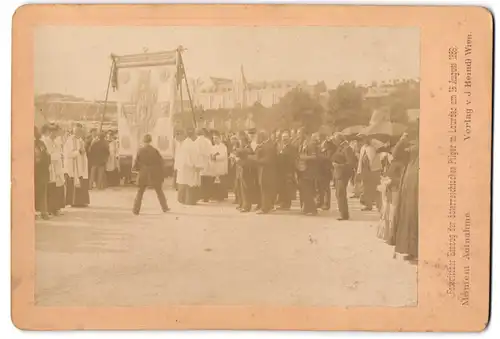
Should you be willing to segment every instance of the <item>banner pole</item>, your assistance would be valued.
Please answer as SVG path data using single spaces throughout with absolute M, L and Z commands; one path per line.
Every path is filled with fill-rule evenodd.
M 107 88 L 105 96 L 105 100 L 101 117 L 99 132 L 101 133 L 102 131 L 103 124 L 106 111 L 106 108 L 108 100 L 109 91 L 113 74 L 115 67 L 115 61 L 113 57 L 112 58 L 112 64 L 110 68 L 110 72 L 108 82 Z
M 192 114 L 192 118 L 194 127 L 195 129 L 197 126 L 197 124 L 195 115 L 195 111 L 192 98 L 189 87 L 189 82 L 188 84 L 187 76 L 184 65 L 183 61 L 182 56 L 183 55 L 179 54 L 180 65 L 183 75 L 185 83 L 189 101 Z

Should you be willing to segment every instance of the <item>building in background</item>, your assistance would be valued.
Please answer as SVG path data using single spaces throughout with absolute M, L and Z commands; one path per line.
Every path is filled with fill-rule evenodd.
M 315 87 L 309 85 L 304 81 L 285 81 L 285 80 L 271 81 L 247 82 L 242 66 L 239 76 L 235 79 L 212 77 L 198 79 L 194 82 L 193 91 L 195 106 L 202 108 L 206 110 L 244 108 L 252 106 L 258 103 L 266 108 L 278 103 L 281 98 L 294 88 L 301 88 L 313 92 Z

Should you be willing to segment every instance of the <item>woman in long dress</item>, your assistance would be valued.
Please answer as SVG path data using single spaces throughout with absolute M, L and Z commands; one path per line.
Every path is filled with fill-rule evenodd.
M 82 125 L 78 123 L 75 126 L 73 130 L 73 134 L 68 137 L 64 146 L 64 169 L 66 173 L 66 205 L 70 205 L 73 207 L 86 207 L 90 204 L 90 199 L 88 187 L 88 162 L 85 147 L 85 143 L 82 137 L 83 135 Z
M 419 180 L 418 176 L 419 168 L 419 163 L 418 144 L 409 148 L 409 162 L 402 177 L 400 193 L 394 222 L 395 230 L 395 252 L 407 255 L 406 259 L 411 261 L 418 259 L 418 186 Z

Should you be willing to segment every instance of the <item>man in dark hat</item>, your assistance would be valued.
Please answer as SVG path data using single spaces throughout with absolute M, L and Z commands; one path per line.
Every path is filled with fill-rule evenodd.
M 338 219 L 340 221 L 349 219 L 349 214 L 347 196 L 347 186 L 354 172 L 357 163 L 357 159 L 352 149 L 349 144 L 345 139 L 343 135 L 337 134 L 335 137 L 335 141 L 337 145 L 337 152 L 332 156 L 333 168 L 333 175 L 335 186 L 335 191 L 338 208 L 340 215 Z
M 281 135 L 281 141 L 279 144 L 277 164 L 278 176 L 277 174 L 278 197 L 278 204 L 280 205 L 280 209 L 286 210 L 290 209 L 292 200 L 293 200 L 296 194 L 296 182 L 295 178 L 296 162 L 298 154 L 298 149 L 292 144 L 290 134 L 288 131 L 283 131 Z
M 252 179 L 249 182 L 253 182 L 251 190 L 255 192 L 253 196 L 252 204 L 256 204 L 256 209 L 257 211 L 261 210 L 262 201 L 261 200 L 262 195 L 260 191 L 261 187 L 259 183 L 258 172 L 258 168 L 254 160 L 253 161 L 251 156 L 249 159 L 249 165 L 251 168 L 251 175 Z M 256 128 L 251 128 L 247 130 L 247 134 L 250 142 L 249 145 L 252 151 L 255 152 L 259 143 L 257 139 L 258 137 Z
M 34 133 L 34 172 L 35 194 L 35 210 L 40 213 L 40 215 L 44 220 L 48 219 L 47 206 L 47 187 L 50 176 L 49 168 L 50 164 L 50 156 L 44 143 L 41 139 L 41 135 L 35 126 Z
M 156 192 L 159 201 L 163 212 L 167 212 L 169 209 L 162 187 L 164 178 L 163 165 L 163 160 L 158 150 L 151 145 L 152 139 L 151 135 L 146 134 L 143 139 L 144 145 L 138 151 L 133 168 L 138 172 L 137 182 L 139 187 L 134 203 L 133 209 L 133 213 L 137 215 L 140 213 L 143 195 L 147 187 L 153 187 Z
M 106 186 L 106 164 L 108 160 L 110 152 L 109 151 L 109 145 L 106 140 L 106 136 L 104 132 L 100 132 L 96 140 L 91 144 L 88 156 L 89 161 L 91 164 L 91 174 L 89 182 L 89 189 L 92 189 L 95 182 L 97 189 L 104 189 Z
M 299 161 L 297 165 L 297 171 L 302 212 L 306 215 L 310 216 L 317 215 L 317 207 L 315 201 L 315 182 L 318 177 L 319 169 L 319 158 L 320 150 L 319 137 L 318 133 L 314 133 L 307 142 L 303 143 L 299 150 Z
M 257 139 L 259 143 L 256 149 L 255 154 L 256 162 L 258 170 L 258 183 L 260 188 L 261 202 L 261 210 L 256 213 L 265 214 L 270 212 L 274 209 L 274 205 L 276 201 L 276 184 L 277 154 L 276 145 L 271 141 L 269 133 L 262 131 L 258 133 Z
M 321 129 L 319 133 L 320 150 L 319 159 L 319 169 L 317 183 L 317 207 L 323 210 L 329 210 L 331 205 L 331 189 L 330 185 L 332 180 L 332 162 L 331 164 L 332 157 L 336 150 L 336 145 L 331 141 L 327 139 L 327 134 L 325 129 Z

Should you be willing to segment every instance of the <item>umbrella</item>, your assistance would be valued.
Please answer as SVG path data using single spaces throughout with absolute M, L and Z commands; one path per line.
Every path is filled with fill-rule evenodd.
M 393 137 L 402 135 L 406 130 L 407 126 L 397 123 L 389 122 L 385 122 L 377 123 L 378 124 L 371 125 L 362 130 L 359 134 L 364 135 L 370 136 L 381 135 Z
M 351 135 L 356 135 L 363 131 L 366 127 L 367 126 L 361 125 L 354 125 L 356 126 L 351 126 L 341 131 L 341 135 L 342 134 L 346 136 Z

